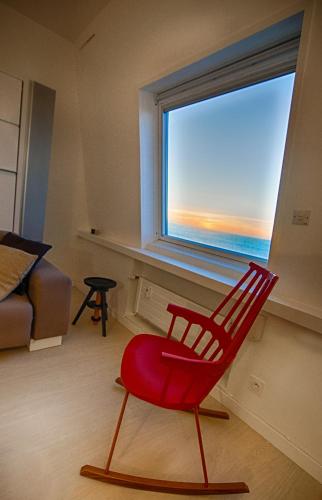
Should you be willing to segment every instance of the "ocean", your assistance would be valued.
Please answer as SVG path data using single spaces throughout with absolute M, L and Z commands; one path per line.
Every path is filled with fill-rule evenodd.
M 269 255 L 270 245 L 270 240 L 235 234 L 211 231 L 204 229 L 199 229 L 175 223 L 168 222 L 168 236 L 177 237 L 189 241 L 193 241 L 213 247 L 230 251 L 236 252 L 250 256 L 267 260 Z

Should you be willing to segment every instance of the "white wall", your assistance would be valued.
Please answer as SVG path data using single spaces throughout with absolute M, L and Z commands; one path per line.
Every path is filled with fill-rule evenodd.
M 28 84 L 32 79 L 56 90 L 56 102 L 53 133 L 52 154 L 49 177 L 45 232 L 45 240 L 54 246 L 49 257 L 67 270 L 71 268 L 72 258 L 73 236 L 79 224 L 87 221 L 86 198 L 83 181 L 82 158 L 76 72 L 76 61 L 74 45 L 0 3 L 0 17 L 1 21 L 0 40 L 0 70 L 6 72 L 24 80 L 24 119 L 26 123 L 28 112 Z M 26 136 L 26 125 L 22 134 Z
M 300 4 L 294 1 L 228 2 L 203 1 L 202 4 L 194 0 L 156 2 L 141 0 L 137 2 L 111 2 L 83 35 L 83 39 L 95 31 L 96 37 L 80 52 L 80 71 L 81 109 L 86 181 L 91 225 L 97 227 L 111 238 L 139 246 L 141 237 L 140 216 L 139 135 L 138 115 L 139 111 L 139 88 L 183 66 L 257 31 L 297 11 Z M 293 107 L 275 235 L 272 246 L 271 267 L 282 276 L 278 286 L 278 294 L 312 307 L 321 308 L 322 270 L 322 234 L 320 230 L 322 172 L 320 167 L 321 143 L 319 132 L 322 126 L 320 103 L 321 66 L 319 60 L 321 4 L 309 2 L 305 18 Z M 294 208 L 310 209 L 313 213 L 308 227 L 291 225 L 292 212 Z M 310 8 L 316 6 L 311 25 Z
M 322 215 L 322 183 L 321 150 L 322 108 L 320 93 L 322 73 L 320 62 L 322 4 L 318 2 L 299 3 L 293 0 L 246 0 L 242 2 L 206 0 L 165 0 L 161 2 L 154 0 L 112 0 L 82 35 L 80 43 L 94 33 L 95 37 L 79 54 L 79 75 L 82 131 L 87 198 L 90 224 L 112 239 L 139 246 L 141 242 L 140 207 L 139 88 L 242 38 L 254 33 L 307 6 L 291 126 L 285 163 L 285 174 L 279 206 L 279 220 L 273 245 L 271 267 L 281 275 L 279 293 L 299 302 L 321 308 L 322 284 L 322 236 L 320 220 Z M 275 317 L 269 317 L 262 341 L 246 344 L 219 397 L 290 456 L 317 477 L 321 474 L 321 427 L 322 401 L 317 392 L 321 384 L 322 336 Z M 129 274 L 135 272 L 199 303 L 209 307 L 219 300 L 219 296 L 198 286 L 83 240 L 79 240 L 73 271 L 76 280 L 92 272 L 102 273 L 117 280 L 119 285 L 113 295 L 113 304 L 121 317 L 132 300 L 135 283 L 127 278 Z M 311 224 L 307 227 L 291 226 L 290 221 L 293 208 L 312 209 Z M 265 380 L 265 389 L 261 399 L 249 392 L 247 386 L 250 373 Z M 313 7 L 312 23 L 310 15 Z

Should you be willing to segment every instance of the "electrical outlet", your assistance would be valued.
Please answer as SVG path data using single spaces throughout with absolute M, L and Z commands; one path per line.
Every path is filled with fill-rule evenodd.
M 292 224 L 297 225 L 309 225 L 309 223 L 311 212 L 310 210 L 293 210 Z
M 262 394 L 264 390 L 265 384 L 265 382 L 257 377 L 253 375 L 250 375 L 248 385 L 248 389 L 252 392 L 256 394 L 257 396 L 261 397 Z
M 150 287 L 146 287 L 145 286 L 144 293 L 145 298 L 151 298 L 152 294 L 152 288 Z

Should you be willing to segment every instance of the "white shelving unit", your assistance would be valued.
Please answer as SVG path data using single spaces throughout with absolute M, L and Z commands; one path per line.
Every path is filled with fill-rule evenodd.
M 22 81 L 4 73 L 0 72 L 0 229 L 12 231 L 14 227 L 15 209 L 15 204 L 17 185 L 19 138 L 20 134 L 21 116 Z

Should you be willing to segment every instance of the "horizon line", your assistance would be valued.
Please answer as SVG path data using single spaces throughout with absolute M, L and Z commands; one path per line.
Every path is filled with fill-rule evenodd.
M 181 209 L 168 209 L 168 222 L 173 223 L 192 228 L 205 230 L 210 232 L 214 232 L 234 234 L 242 236 L 254 237 L 259 239 L 270 240 L 271 238 L 273 226 L 273 221 L 255 218 L 231 215 L 219 213 L 203 212 Z

